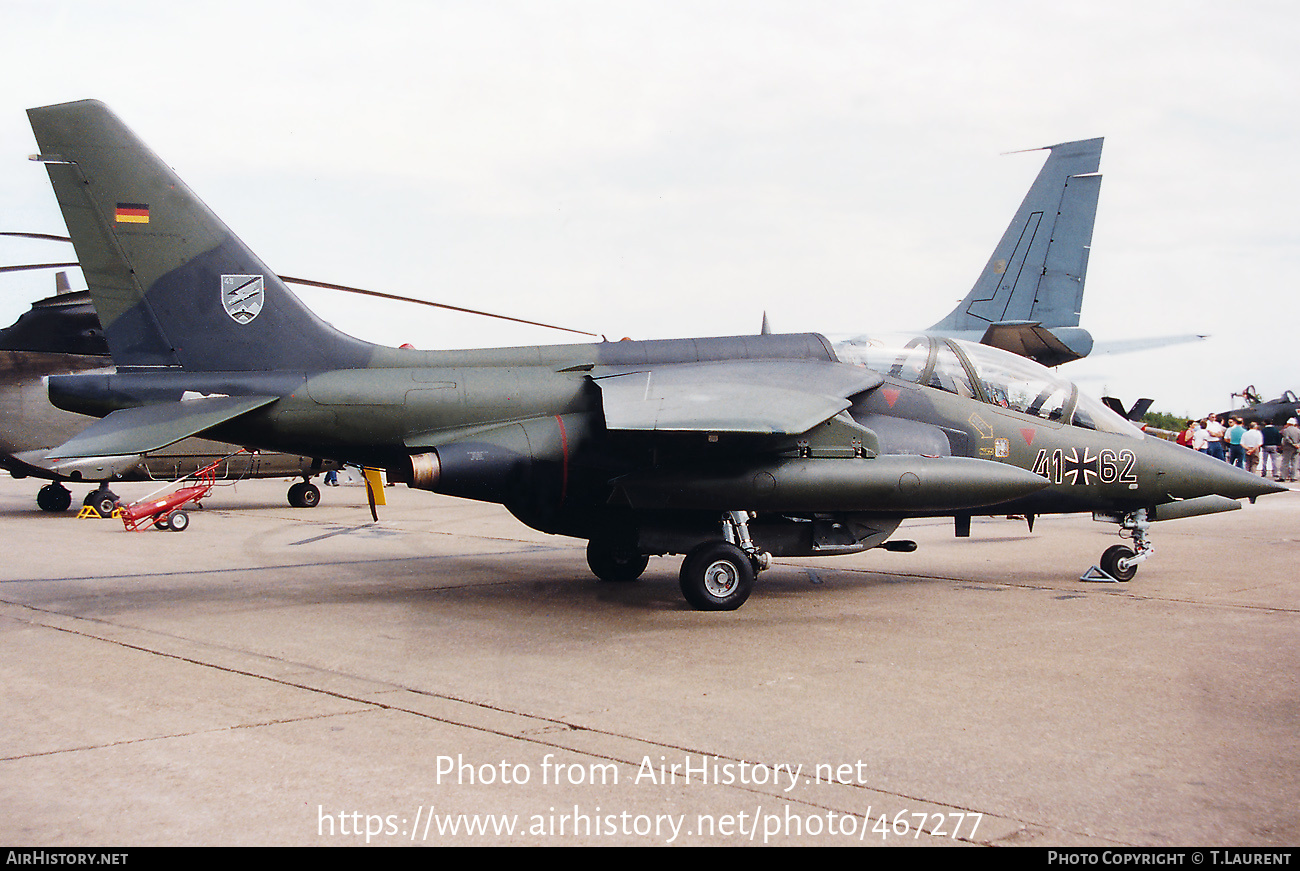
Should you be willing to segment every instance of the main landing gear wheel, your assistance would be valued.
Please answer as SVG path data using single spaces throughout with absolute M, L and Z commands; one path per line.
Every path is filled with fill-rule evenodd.
M 1135 576 L 1137 569 L 1137 564 L 1126 564 L 1125 568 L 1120 568 L 1120 562 L 1130 560 L 1135 556 L 1135 551 L 1124 545 L 1113 545 L 1104 552 L 1100 561 L 1100 569 L 1118 581 L 1125 582 L 1129 581 Z
M 118 504 L 118 497 L 104 485 L 88 493 L 82 504 L 92 507 L 101 518 L 107 518 L 111 517 Z
M 680 572 L 680 587 L 684 597 L 696 610 L 719 611 L 737 609 L 746 601 L 751 592 L 755 577 L 755 569 L 750 557 L 740 547 L 726 542 L 708 542 L 693 549 L 684 560 Z
M 65 511 L 70 507 L 72 499 L 71 492 L 58 481 L 44 486 L 38 492 L 37 499 L 38 507 L 43 511 L 56 513 Z
M 320 491 L 314 484 L 304 481 L 292 485 L 288 491 L 288 501 L 291 506 L 297 508 L 314 508 L 320 503 Z
M 610 582 L 630 582 L 639 578 L 648 565 L 648 555 L 621 550 L 604 542 L 593 539 L 588 542 L 587 551 L 587 559 L 590 569 L 600 580 Z

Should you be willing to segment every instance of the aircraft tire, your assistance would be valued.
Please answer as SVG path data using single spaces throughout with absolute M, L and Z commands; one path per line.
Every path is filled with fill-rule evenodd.
M 1100 561 L 1100 568 L 1107 574 L 1119 581 L 1124 582 L 1130 581 L 1136 575 L 1137 565 L 1132 565 L 1120 570 L 1119 563 L 1120 559 L 1131 559 L 1135 554 L 1133 550 L 1123 545 L 1113 545 L 1104 552 Z
M 648 564 L 648 555 L 628 552 L 618 549 L 603 541 L 594 538 L 587 543 L 587 563 L 594 575 L 602 581 L 611 582 L 628 582 L 637 580 L 645 570 Z
M 306 481 L 296 483 L 289 488 L 288 495 L 288 501 L 291 506 L 297 508 L 314 508 L 320 503 L 320 490 L 314 485 Z
M 702 544 L 693 549 L 683 561 L 679 578 L 681 590 L 687 601 L 697 610 L 716 611 L 735 610 L 745 603 L 751 592 L 755 577 L 754 567 L 748 555 L 738 547 L 727 542 L 717 541 Z
M 190 523 L 188 515 L 185 511 L 173 511 L 167 518 L 168 527 L 171 531 L 178 532 L 182 532 L 186 530 Z
M 101 496 L 94 499 L 89 503 L 101 518 L 110 518 L 117 506 L 117 500 L 111 496 Z
M 44 486 L 38 491 L 37 500 L 38 507 L 43 511 L 57 513 L 65 511 L 71 506 L 71 493 L 59 483 L 55 482 Z

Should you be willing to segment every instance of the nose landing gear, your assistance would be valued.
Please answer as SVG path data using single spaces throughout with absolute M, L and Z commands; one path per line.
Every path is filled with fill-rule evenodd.
M 1094 565 L 1079 580 L 1091 581 L 1128 582 L 1135 576 L 1138 565 L 1154 554 L 1154 547 L 1151 543 L 1148 534 L 1150 522 L 1145 508 L 1113 518 L 1094 515 L 1095 519 L 1108 519 L 1120 524 L 1119 534 L 1132 540 L 1134 548 L 1123 545 L 1113 545 L 1102 554 L 1099 567 Z

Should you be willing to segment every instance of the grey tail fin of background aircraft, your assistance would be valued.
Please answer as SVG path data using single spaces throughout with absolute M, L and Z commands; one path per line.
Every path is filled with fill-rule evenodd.
M 120 368 L 173 367 L 207 371 L 312 370 L 365 366 L 374 347 L 337 331 L 310 311 L 113 112 L 97 101 L 81 101 L 28 110 L 29 118 L 41 151 L 35 158 L 45 163 L 114 360 Z
M 1034 323 L 1050 328 L 1078 326 L 1101 178 L 1097 173 L 1104 139 L 1098 138 L 1048 146 L 1049 156 L 973 288 L 949 315 L 930 328 L 935 332 L 983 332 L 992 325 L 1000 323 Z

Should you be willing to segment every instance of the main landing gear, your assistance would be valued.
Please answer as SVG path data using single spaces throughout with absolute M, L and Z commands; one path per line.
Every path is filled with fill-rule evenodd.
M 1132 539 L 1134 549 L 1124 545 L 1113 545 L 1104 552 L 1100 561 L 1101 576 L 1094 574 L 1097 569 L 1091 569 L 1080 579 L 1085 580 L 1107 580 L 1123 582 L 1130 581 L 1136 574 L 1138 565 L 1154 554 L 1154 548 L 1149 539 L 1148 532 L 1150 525 L 1146 509 L 1139 509 L 1116 518 L 1121 527 L 1119 535 Z
M 634 581 L 641 576 L 648 564 L 648 555 L 620 548 L 606 540 L 593 539 L 588 542 L 587 551 L 587 561 L 592 571 L 599 579 L 609 582 L 627 582 Z
M 72 502 L 72 493 L 60 482 L 56 481 L 42 487 L 37 493 L 37 503 L 40 510 L 47 512 L 60 513 L 68 510 Z M 97 489 L 90 491 L 83 501 L 83 506 L 91 506 L 101 518 L 111 517 L 118 504 L 118 498 L 108 487 L 107 482 L 101 482 Z
M 289 504 L 296 508 L 314 508 L 319 504 L 321 496 L 319 488 L 308 480 L 304 480 L 293 485 L 289 488 L 287 496 Z
M 106 482 L 101 482 L 98 488 L 88 493 L 83 502 L 83 506 L 91 506 L 101 518 L 107 518 L 112 516 L 114 510 L 118 507 L 119 499 L 108 487 Z
M 752 516 L 749 512 L 733 511 L 722 515 L 722 539 L 707 541 L 696 546 L 685 556 L 679 575 L 680 587 L 684 597 L 697 610 L 720 611 L 738 609 L 750 595 L 757 574 L 771 566 L 770 554 L 759 550 L 751 538 L 748 525 Z M 626 582 L 636 580 L 648 566 L 648 555 L 615 544 L 606 539 L 596 538 L 588 541 L 587 560 L 593 573 L 602 580 L 610 582 Z
M 770 555 L 759 550 L 750 537 L 748 526 L 751 516 L 748 512 L 732 511 L 724 514 L 722 524 L 725 541 L 711 541 L 698 545 L 687 554 L 679 573 L 679 584 L 684 597 L 697 610 L 721 611 L 738 609 L 749 597 L 757 574 L 771 566 Z
M 37 495 L 37 503 L 40 510 L 55 513 L 66 511 L 71 505 L 72 497 L 71 492 L 60 482 L 55 481 L 40 488 Z

